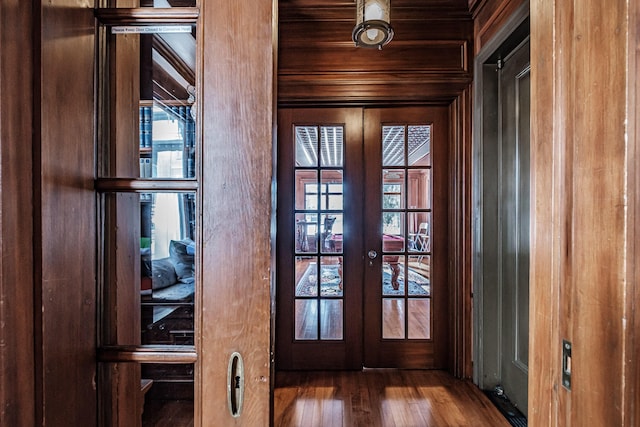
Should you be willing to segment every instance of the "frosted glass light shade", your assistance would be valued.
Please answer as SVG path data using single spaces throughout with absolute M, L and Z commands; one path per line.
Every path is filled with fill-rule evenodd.
M 371 47 L 380 49 L 390 41 L 393 37 L 394 33 L 390 23 L 390 0 L 356 0 L 356 25 L 353 31 L 352 36 L 354 42 L 357 47 Z

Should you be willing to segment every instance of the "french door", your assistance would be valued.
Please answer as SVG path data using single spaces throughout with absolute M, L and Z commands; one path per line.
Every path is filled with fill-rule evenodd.
M 277 286 L 276 363 L 277 369 L 357 369 L 368 367 L 438 368 L 447 364 L 447 293 L 448 120 L 447 109 L 440 106 L 380 109 L 345 108 L 325 109 L 283 109 L 279 111 Z

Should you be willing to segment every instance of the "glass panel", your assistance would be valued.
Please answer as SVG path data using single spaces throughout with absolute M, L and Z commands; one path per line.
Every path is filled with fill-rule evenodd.
M 196 7 L 196 0 L 181 0 L 178 2 L 172 1 L 170 4 L 169 0 L 140 0 L 140 7 L 168 8 L 171 7 L 171 3 L 178 3 L 175 7 Z
M 318 339 L 318 314 L 317 309 L 318 305 L 318 301 L 314 299 L 295 299 L 295 340 L 314 340 Z
M 108 100 L 111 109 L 118 110 L 117 124 L 119 131 L 113 133 L 111 151 L 108 155 L 117 161 L 101 161 L 100 176 L 114 177 L 169 178 L 194 178 L 196 170 L 196 103 L 195 75 L 196 53 L 195 25 L 154 27 L 154 33 L 136 34 L 128 33 L 127 28 L 143 29 L 150 31 L 151 27 L 111 27 L 110 44 L 130 65 L 126 73 L 122 67 L 118 68 L 119 75 L 109 75 L 110 81 L 119 83 L 112 86 L 117 89 L 122 89 L 122 93 L 114 93 L 112 99 Z M 131 114 L 125 114 L 124 108 L 131 109 Z M 131 88 L 137 89 L 136 93 L 130 93 Z
M 191 114 L 191 105 L 173 105 L 173 102 L 155 100 L 149 105 L 141 105 L 139 114 L 142 118 L 140 146 L 140 176 L 144 178 L 191 178 L 195 176 L 195 122 Z
M 402 298 L 384 298 L 382 301 L 382 334 L 384 339 L 405 339 L 405 300 Z
M 400 252 L 404 251 L 404 222 L 405 214 L 402 212 L 383 212 L 383 243 L 382 247 L 384 252 Z
M 430 330 L 430 299 L 424 298 L 418 299 L 414 298 L 410 298 L 407 303 L 408 315 L 408 339 L 431 339 Z
M 321 301 L 321 339 L 330 340 L 339 340 L 343 339 L 343 301 L 339 299 L 325 299 Z
M 295 247 L 296 253 L 315 253 L 318 249 L 318 218 L 317 214 L 299 213 L 295 215 Z
M 316 257 L 296 257 L 295 268 L 296 287 L 295 296 L 299 297 L 312 296 L 317 296 L 318 280 L 318 271 Z
M 382 278 L 382 294 L 386 296 L 395 295 L 405 295 L 405 288 L 404 271 L 405 257 L 398 255 L 383 255 Z
M 321 280 L 320 284 L 321 288 L 321 297 L 332 296 L 343 296 L 342 269 L 342 256 L 336 257 L 323 256 L 321 259 Z
M 295 210 L 318 210 L 318 173 L 314 170 L 295 170 Z
M 412 255 L 408 257 L 407 273 L 409 280 L 409 285 L 408 294 L 411 296 L 421 295 L 419 296 L 428 296 L 431 294 L 430 285 L 430 255 Z
M 430 169 L 412 169 L 408 171 L 408 189 L 407 193 L 408 201 L 408 205 L 410 209 L 431 209 Z
M 147 426 L 165 425 L 167 414 L 167 408 L 170 408 L 172 420 L 180 420 L 181 425 L 193 425 L 194 403 L 194 364 L 142 364 L 142 372 L 143 384 L 148 380 L 152 380 L 148 389 L 144 394 L 144 407 L 142 417 L 142 425 Z
M 405 209 L 405 198 L 404 194 L 405 182 L 404 178 L 406 173 L 402 170 L 395 169 L 393 170 L 383 170 L 383 190 L 382 205 L 383 209 Z
M 196 118 L 195 79 L 196 49 L 195 25 L 172 27 L 182 32 L 162 32 L 151 34 L 142 34 L 138 35 L 140 54 L 140 79 L 139 132 L 140 178 L 195 178 L 196 138 Z M 116 44 L 121 35 L 116 35 Z M 127 34 L 128 40 L 134 35 Z
M 321 236 L 322 252 L 324 253 L 342 253 L 343 249 L 343 214 L 326 214 L 322 216 Z
M 344 156 L 343 151 L 344 147 L 343 128 L 342 126 L 320 126 L 321 138 L 321 167 L 339 167 L 343 166 L 343 158 Z
M 430 252 L 431 250 L 430 232 L 431 226 L 431 213 L 427 212 L 410 212 L 408 215 L 408 237 L 409 235 L 408 250 L 411 252 Z
M 321 193 L 321 210 L 343 210 L 343 172 L 340 170 L 323 170 L 321 173 L 322 182 Z
M 383 166 L 405 166 L 405 126 L 383 126 L 382 131 L 382 145 L 383 153 L 382 157 L 383 161 Z
M 315 126 L 295 126 L 296 150 L 296 167 L 313 167 L 318 165 L 318 128 Z
M 408 162 L 409 166 L 430 166 L 431 164 L 430 142 L 431 132 L 431 125 L 420 125 L 418 126 L 408 126 Z
M 193 345 L 194 329 L 193 313 L 195 288 L 195 210 L 195 195 L 191 193 L 147 193 L 141 195 L 140 209 L 141 298 L 142 344 L 179 345 Z

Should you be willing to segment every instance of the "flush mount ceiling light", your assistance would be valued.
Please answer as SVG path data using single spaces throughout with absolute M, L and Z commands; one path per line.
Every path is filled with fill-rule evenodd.
M 381 50 L 383 46 L 390 42 L 393 37 L 394 33 L 390 23 L 390 0 L 356 0 L 356 25 L 352 33 L 352 37 L 356 47 L 368 47 L 377 48 Z

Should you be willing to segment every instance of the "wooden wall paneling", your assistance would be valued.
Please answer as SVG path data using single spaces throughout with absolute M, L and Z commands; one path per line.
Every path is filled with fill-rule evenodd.
M 2 101 L 0 107 L 0 210 L 0 342 L 0 426 L 31 426 L 36 424 L 35 417 L 34 361 L 33 258 L 34 247 L 33 224 L 32 150 L 33 138 L 33 84 L 32 3 L 19 0 L 7 0 L 0 3 L 0 97 Z
M 640 352 L 640 338 L 637 331 L 640 331 L 640 288 L 639 284 L 640 278 L 640 215 L 640 157 L 640 93 L 640 85 L 636 79 L 630 79 L 628 92 L 627 105 L 629 117 L 636 119 L 628 122 L 630 136 L 627 162 L 629 166 L 628 183 L 629 205 L 628 232 L 629 251 L 627 255 L 627 263 L 631 266 L 628 270 L 626 296 L 626 313 L 629 320 L 626 332 L 626 339 L 625 348 L 629 349 L 624 360 L 626 372 L 625 386 L 624 425 L 633 426 L 640 424 L 640 367 L 637 361 L 637 356 Z M 629 16 L 630 22 L 627 46 L 629 54 L 628 63 L 628 76 L 636 76 L 640 67 L 640 52 L 636 46 L 640 46 L 640 33 L 638 25 L 632 25 L 633 22 L 640 22 L 640 7 L 637 2 L 629 2 Z
M 516 11 L 524 4 L 528 4 L 530 0 L 470 0 L 470 7 L 475 6 L 473 10 L 474 26 L 475 54 L 481 51 L 484 46 Z M 471 1 L 475 3 L 471 6 Z
M 395 34 L 392 42 L 381 50 L 356 48 L 350 38 L 354 23 L 354 8 L 352 3 L 339 12 L 331 8 L 332 14 L 326 15 L 329 11 L 325 9 L 307 9 L 288 6 L 280 22 L 278 86 L 278 96 L 280 105 L 296 103 L 360 103 L 388 101 L 405 102 L 450 99 L 467 88 L 472 78 L 472 50 L 473 24 L 469 15 L 458 11 L 433 11 L 425 8 L 393 7 L 392 22 Z M 336 16 L 332 20 L 326 16 Z
M 472 359 L 472 347 L 473 317 L 472 313 L 471 242 L 471 144 L 467 143 L 471 138 L 471 99 L 470 90 L 466 90 L 450 105 L 451 141 L 450 163 L 451 162 L 449 182 L 451 198 L 450 205 L 450 216 L 453 220 L 449 223 L 450 249 L 449 279 L 451 294 L 449 316 L 452 327 L 450 337 L 450 372 L 458 378 L 471 378 L 473 372 Z
M 202 292 L 201 344 L 198 352 L 201 384 L 201 422 L 208 425 L 225 426 L 269 426 L 270 412 L 270 316 L 271 266 L 272 146 L 274 122 L 274 57 L 276 2 L 272 0 L 244 0 L 231 2 L 201 2 L 202 51 L 200 55 L 204 72 L 201 83 L 202 162 L 201 189 L 202 232 L 198 241 L 202 248 L 201 264 Z M 245 365 L 244 410 L 238 418 L 233 418 L 227 408 L 227 371 L 232 353 L 237 351 L 242 355 Z
M 53 3 L 43 3 L 35 13 L 40 19 L 40 26 L 35 32 L 40 49 L 37 53 L 36 79 L 39 83 L 36 105 L 40 105 L 39 118 L 41 132 L 38 151 L 35 156 L 39 163 L 36 167 L 36 217 L 39 222 L 33 244 L 38 262 L 36 284 L 41 290 L 36 306 L 39 315 L 37 361 L 40 366 L 36 393 L 42 396 L 42 411 L 35 425 L 93 425 L 96 421 L 95 354 L 96 332 L 96 214 L 94 188 L 94 19 L 92 6 L 81 0 L 64 0 Z
M 562 127 L 554 122 L 554 115 L 560 112 L 554 98 L 555 88 L 563 83 L 559 78 L 553 60 L 555 46 L 553 31 L 555 15 L 554 0 L 544 0 L 531 4 L 531 65 L 532 69 L 531 90 L 532 107 L 531 112 L 531 198 L 532 202 L 531 223 L 530 300 L 530 335 L 528 419 L 532 425 L 558 426 L 557 395 L 560 387 L 559 380 L 560 371 L 556 361 L 560 350 L 558 327 L 559 281 L 559 260 L 563 258 L 560 243 L 563 234 L 564 222 L 554 218 L 560 218 L 561 211 L 559 207 L 563 197 L 561 178 L 563 157 L 556 152 L 558 145 L 556 141 L 558 129 Z
M 631 320 L 636 291 L 627 280 L 633 279 L 629 272 L 636 271 L 638 259 L 627 237 L 634 235 L 634 207 L 637 201 L 628 177 L 635 172 L 635 158 L 630 158 L 628 153 L 635 153 L 635 138 L 629 138 L 625 125 L 633 116 L 629 116 L 628 95 L 636 89 L 629 85 L 628 50 L 630 28 L 635 26 L 636 15 L 629 20 L 629 4 L 623 1 L 604 4 L 594 1 L 575 3 L 546 0 L 532 4 L 532 148 L 534 218 L 532 230 L 531 317 L 530 422 L 534 425 L 567 426 L 598 425 L 627 425 L 622 408 L 632 406 L 635 398 L 630 393 L 636 381 L 631 354 L 634 337 L 628 334 L 624 319 Z M 560 384 L 561 357 L 560 348 L 562 338 L 572 341 L 572 383 L 570 392 Z M 607 52 L 607 61 L 603 61 L 600 52 Z

